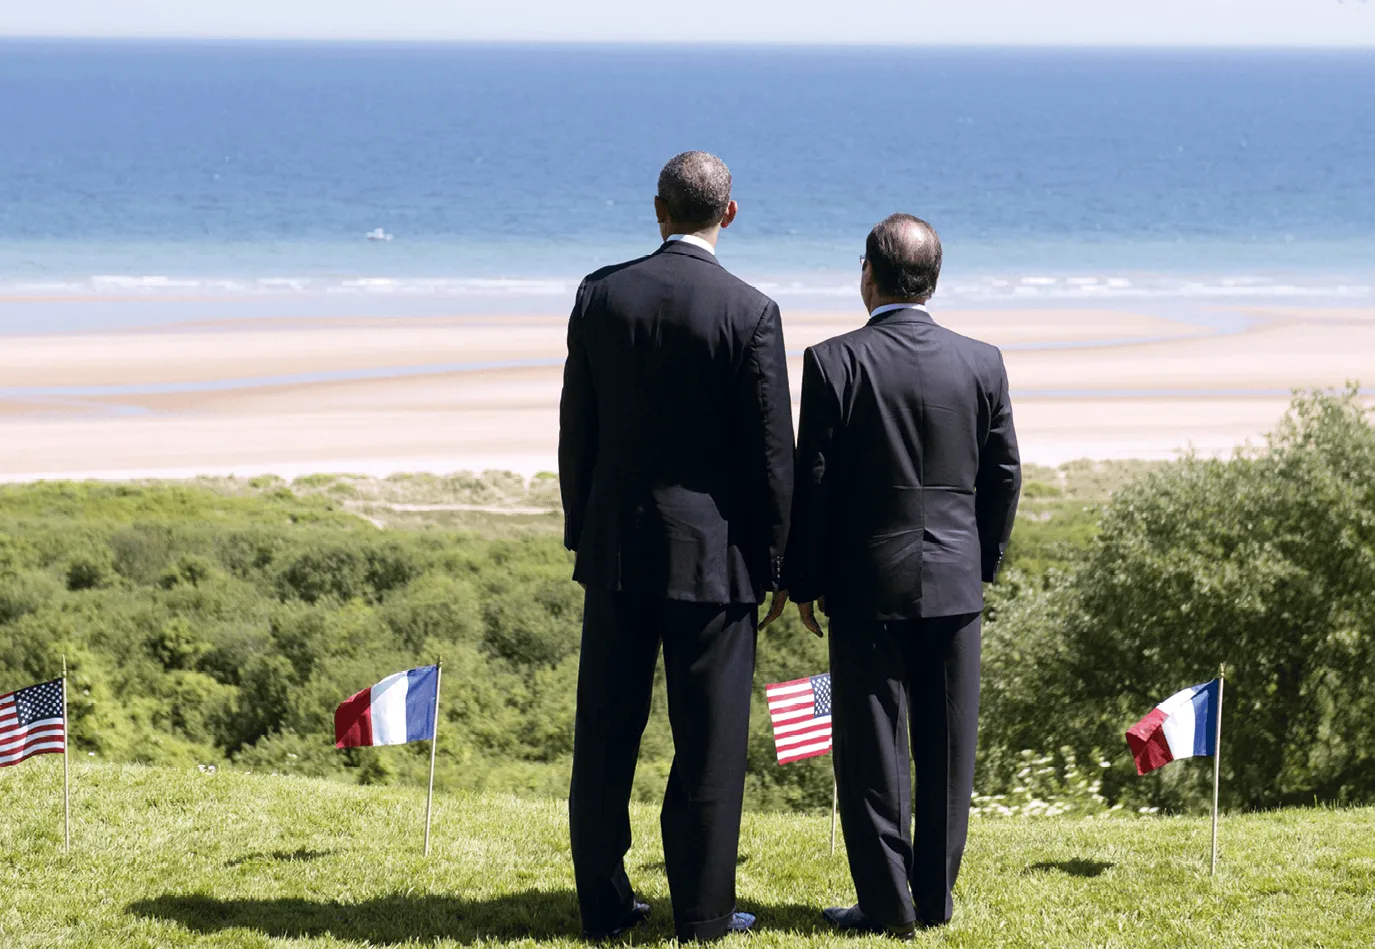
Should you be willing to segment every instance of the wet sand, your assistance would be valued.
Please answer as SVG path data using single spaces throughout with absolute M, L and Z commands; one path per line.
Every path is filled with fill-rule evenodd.
M 298 319 L 264 299 L 260 319 L 0 338 L 0 480 L 70 477 L 184 477 L 202 474 L 435 471 L 505 468 L 529 474 L 554 468 L 565 317 L 561 314 L 393 318 L 367 314 L 350 318 Z M 1004 347 L 1025 459 L 1051 465 L 1078 458 L 1167 458 L 1185 447 L 1216 454 L 1261 437 L 1282 415 L 1293 387 L 1338 386 L 1357 377 L 1375 385 L 1375 308 L 1207 307 L 1200 304 L 1182 317 L 1130 307 L 933 311 L 939 323 Z M 804 346 L 861 324 L 864 316 L 856 312 L 784 312 L 796 402 Z

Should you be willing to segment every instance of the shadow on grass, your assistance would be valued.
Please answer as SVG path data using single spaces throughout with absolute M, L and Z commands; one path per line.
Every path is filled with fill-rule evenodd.
M 218 899 L 201 894 L 167 895 L 130 904 L 126 912 L 142 917 L 178 923 L 192 933 L 209 935 L 232 929 L 251 930 L 273 938 L 301 939 L 325 937 L 383 945 L 451 939 L 461 944 L 526 939 L 576 938 L 581 934 L 576 897 L 571 891 L 527 891 L 494 898 L 469 900 L 460 897 L 395 895 L 357 903 L 319 902 L 302 899 Z M 741 908 L 759 915 L 758 930 L 809 934 L 823 930 L 819 908 L 810 906 L 742 904 Z M 657 907 L 649 922 L 618 941 L 641 942 L 673 938 L 671 914 L 666 903 Z
M 247 854 L 226 862 L 226 866 L 237 867 L 252 863 L 287 862 L 304 862 L 318 859 L 330 855 L 334 851 L 319 851 L 304 849 L 293 851 L 280 850 Z
M 755 929 L 760 932 L 785 932 L 805 936 L 819 933 L 834 934 L 835 930 L 821 916 L 823 905 L 775 904 L 761 904 L 743 900 L 738 909 L 756 914 L 759 918 Z
M 1062 861 L 1045 861 L 1033 864 L 1027 868 L 1026 873 L 1049 872 L 1054 871 L 1081 878 L 1093 878 L 1099 876 L 1116 865 L 1110 862 L 1081 859 Z
M 465 943 L 495 939 L 574 937 L 580 930 L 576 898 L 571 891 L 546 892 L 530 890 L 490 899 L 468 900 L 455 896 L 415 896 L 395 895 L 354 903 L 297 899 L 218 899 L 202 894 L 166 895 L 128 905 L 130 914 L 178 923 L 193 933 L 210 934 L 233 929 L 251 930 L 274 938 L 332 938 L 383 945 L 417 941 L 428 942 L 443 938 Z

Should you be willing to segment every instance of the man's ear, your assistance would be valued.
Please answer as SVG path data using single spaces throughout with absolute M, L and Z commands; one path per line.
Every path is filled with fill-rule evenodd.
M 872 285 L 872 271 L 870 262 L 866 259 L 862 265 L 860 284 L 860 296 L 866 307 L 869 308 L 869 302 Z
M 661 224 L 668 222 L 669 218 L 666 204 L 662 198 L 656 195 L 653 200 L 656 218 L 656 221 Z
M 727 208 L 720 222 L 720 228 L 728 228 L 734 220 L 738 212 L 738 206 L 736 200 L 731 200 L 728 204 Z

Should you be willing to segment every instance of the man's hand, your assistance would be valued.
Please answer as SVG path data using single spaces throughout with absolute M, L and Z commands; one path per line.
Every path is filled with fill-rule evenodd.
M 789 594 L 787 590 L 780 590 L 773 593 L 768 613 L 760 623 L 758 627 L 761 631 L 781 617 L 789 600 Z
M 809 602 L 797 603 L 801 621 L 806 628 L 818 637 L 824 637 L 824 634 L 817 620 L 814 612 L 813 603 Z

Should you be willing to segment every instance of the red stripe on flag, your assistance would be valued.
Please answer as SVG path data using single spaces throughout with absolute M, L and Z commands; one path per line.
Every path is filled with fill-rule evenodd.
M 54 742 L 61 743 L 65 741 L 64 735 L 60 732 L 55 734 L 47 734 L 35 735 L 18 742 L 13 743 L 0 752 L 0 756 L 9 756 L 23 751 L 35 745 Z
M 50 736 L 32 740 L 21 749 L 15 749 L 0 755 L 0 768 L 18 764 L 31 757 L 42 754 L 61 754 L 64 749 L 64 739 Z
M 829 725 L 793 735 L 781 736 L 776 740 L 776 752 L 780 754 L 788 753 L 789 749 L 816 743 L 816 742 L 831 738 L 832 731 Z
M 1174 760 L 1163 729 L 1163 724 L 1167 717 L 1161 709 L 1156 708 L 1127 731 L 1126 738 L 1134 758 L 1139 775 L 1144 775 Z
M 811 679 L 793 679 L 793 682 L 775 682 L 771 685 L 764 686 L 764 699 L 773 701 L 794 696 L 811 695 Z M 806 689 L 795 687 L 805 685 Z
M 805 718 L 794 721 L 784 721 L 774 723 L 773 729 L 776 742 L 792 736 L 798 733 L 814 729 L 823 726 L 827 728 L 831 727 L 830 717 L 826 716 L 819 717 L 814 715 L 810 715 Z
M 832 742 L 828 737 L 825 741 L 825 747 L 800 753 L 781 756 L 778 760 L 779 765 L 790 763 L 808 758 L 821 756 L 826 754 L 831 750 Z
M 336 748 L 372 746 L 373 742 L 371 715 L 371 688 L 356 693 L 340 705 L 336 711 L 335 718 Z
M 41 738 L 62 737 L 65 731 L 64 725 L 59 721 L 52 724 L 37 726 L 30 726 L 20 730 L 0 734 L 0 754 L 8 753 L 21 744 Z

